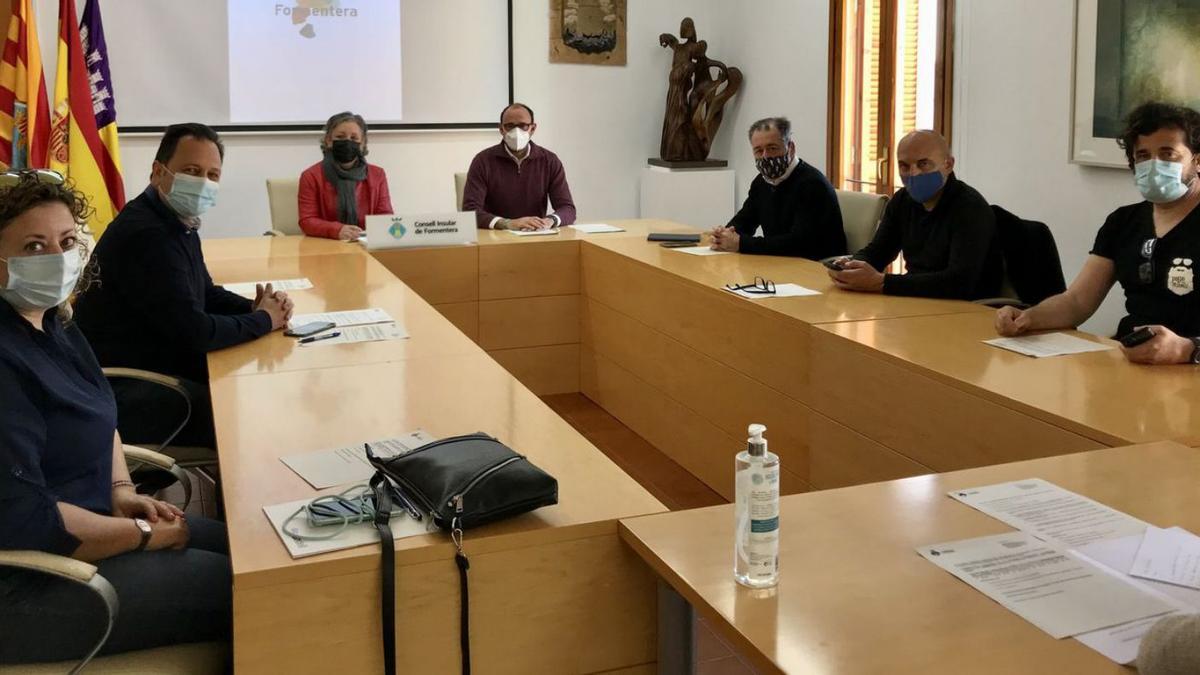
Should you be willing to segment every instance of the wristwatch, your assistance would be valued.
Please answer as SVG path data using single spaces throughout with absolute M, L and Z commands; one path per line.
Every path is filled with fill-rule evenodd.
M 1193 344 L 1193 350 L 1189 359 L 1189 363 L 1194 364 L 1200 364 L 1200 337 L 1192 337 L 1190 339 Z
M 133 520 L 140 531 L 141 539 L 139 544 L 135 551 L 144 551 L 149 542 L 153 531 L 150 525 L 146 520 L 139 518 L 134 518 Z

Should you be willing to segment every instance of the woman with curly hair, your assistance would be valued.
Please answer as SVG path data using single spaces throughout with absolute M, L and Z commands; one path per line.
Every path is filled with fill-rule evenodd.
M 113 394 L 87 342 L 72 321 L 68 301 L 85 275 L 87 253 L 83 228 L 89 209 L 85 197 L 51 174 L 27 172 L 0 184 L 0 403 L 0 548 L 46 551 L 94 563 L 117 591 L 121 608 L 102 654 L 184 642 L 228 640 L 230 632 L 231 576 L 224 525 L 201 518 L 188 518 L 175 506 L 135 493 L 124 458 Z M 0 663 L 26 663 L 81 658 L 96 641 L 103 624 L 90 592 L 74 584 L 22 571 L 0 571 Z

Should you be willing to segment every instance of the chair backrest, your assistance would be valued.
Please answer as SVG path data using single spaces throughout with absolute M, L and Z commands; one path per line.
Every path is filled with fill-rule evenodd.
M 883 195 L 842 190 L 835 190 L 841 213 L 848 246 L 848 253 L 853 253 L 865 247 L 873 238 L 889 198 Z
M 991 205 L 996 221 L 998 240 L 1004 261 L 1004 289 L 1011 289 L 1016 298 L 1029 305 L 1034 305 L 1049 297 L 1065 291 L 1066 286 L 1056 242 L 1048 226 L 1041 222 L 1024 220 L 999 206 Z
M 303 234 L 299 227 L 298 198 L 298 178 L 267 178 L 266 184 L 272 228 L 289 235 L 296 235 Z
M 454 175 L 456 195 L 456 211 L 463 212 L 463 198 L 467 175 L 466 173 L 455 173 Z

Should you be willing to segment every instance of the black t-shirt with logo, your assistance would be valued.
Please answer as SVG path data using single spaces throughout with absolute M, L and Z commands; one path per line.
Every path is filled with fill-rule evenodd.
M 1120 321 L 1116 336 L 1126 335 L 1136 326 L 1160 324 L 1185 337 L 1200 337 L 1200 293 L 1196 289 L 1198 281 L 1193 269 L 1200 266 L 1200 208 L 1195 208 L 1178 224 L 1162 238 L 1156 238 L 1151 203 L 1143 202 L 1119 208 L 1110 215 L 1100 230 L 1091 254 L 1114 260 L 1116 279 L 1125 292 L 1127 316 Z M 1156 240 L 1153 246 L 1149 283 L 1144 282 L 1142 267 L 1148 260 L 1143 254 L 1149 240 Z

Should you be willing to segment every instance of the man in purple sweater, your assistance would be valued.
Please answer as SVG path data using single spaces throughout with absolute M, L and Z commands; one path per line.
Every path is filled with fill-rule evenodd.
M 487 229 L 537 230 L 569 225 L 575 221 L 576 213 L 562 163 L 555 154 L 531 142 L 536 126 L 532 109 L 521 103 L 512 103 L 502 111 L 499 130 L 504 141 L 478 153 L 471 163 L 463 193 L 463 210 L 476 212 L 478 228 Z

